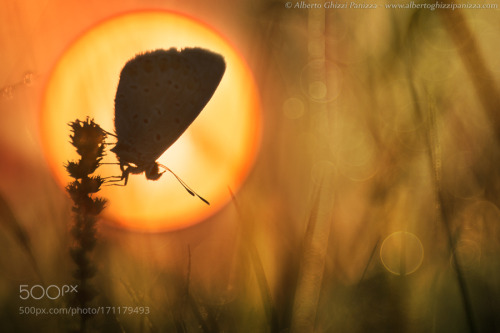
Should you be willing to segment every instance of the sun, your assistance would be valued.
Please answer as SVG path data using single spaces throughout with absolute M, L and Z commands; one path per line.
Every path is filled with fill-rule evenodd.
M 256 157 L 260 135 L 260 109 L 257 89 L 250 70 L 242 57 L 225 39 L 209 27 L 191 18 L 172 12 L 147 11 L 131 13 L 110 19 L 92 28 L 72 44 L 64 53 L 56 65 L 48 81 L 43 100 L 40 120 L 42 145 L 50 167 L 61 186 L 65 186 L 70 180 L 63 166 L 66 161 L 78 158 L 69 141 L 70 130 L 68 123 L 78 119 L 93 118 L 96 123 L 109 132 L 114 132 L 114 101 L 120 72 L 126 62 L 139 53 L 159 49 L 200 47 L 222 55 L 226 63 L 226 71 L 211 100 L 189 128 L 157 161 L 171 169 L 191 187 L 210 202 L 209 206 L 187 193 L 172 175 L 166 173 L 157 181 L 147 181 L 143 174 L 130 176 L 127 186 L 105 186 L 99 194 L 110 201 L 104 213 L 105 220 L 112 224 L 130 229 L 153 232 L 184 228 L 205 220 L 226 205 L 230 199 L 229 188 L 234 192 L 240 188 Z M 96 172 L 104 177 L 121 175 L 118 165 L 103 165 Z M 116 162 L 116 157 L 109 150 L 103 162 L 111 163 Z M 107 141 L 111 143 L 117 140 L 110 136 Z

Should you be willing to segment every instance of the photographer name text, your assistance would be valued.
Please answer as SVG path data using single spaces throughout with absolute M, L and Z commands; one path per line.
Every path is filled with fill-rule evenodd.
M 318 2 L 296 1 L 294 2 L 290 1 L 285 3 L 285 8 L 288 9 L 374 9 L 381 8 L 397 10 L 406 9 L 427 9 L 433 11 L 437 9 L 453 10 L 458 9 L 498 9 L 498 3 L 476 3 L 472 2 L 458 3 L 451 3 L 439 1 L 432 3 L 411 1 L 399 3 L 398 2 L 392 3 L 379 4 L 371 2 L 359 2 L 355 1 L 345 2 L 336 2 L 334 1 Z

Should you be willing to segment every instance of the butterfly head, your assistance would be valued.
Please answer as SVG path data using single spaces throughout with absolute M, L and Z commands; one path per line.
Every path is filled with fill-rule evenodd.
M 145 169 L 145 175 L 148 180 L 158 180 L 165 171 L 159 172 L 159 167 L 158 163 L 154 162 L 153 165 L 150 166 Z
M 116 155 L 122 169 L 127 168 L 129 173 L 138 174 L 145 172 L 146 178 L 150 180 L 158 180 L 163 172 L 159 172 L 159 168 L 158 164 L 154 161 L 148 160 L 143 154 L 143 153 L 134 149 L 133 145 L 128 144 L 119 140 L 115 146 L 111 149 Z

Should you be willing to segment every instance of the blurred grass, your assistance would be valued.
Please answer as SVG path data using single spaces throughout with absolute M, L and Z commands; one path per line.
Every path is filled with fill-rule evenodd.
M 30 263 L 40 282 L 43 284 L 43 279 L 36 259 L 31 246 L 31 242 L 28 234 L 26 230 L 23 225 L 19 222 L 7 201 L 6 201 L 4 197 L 0 192 L 0 220 L 3 226 L 17 241 L 19 245 L 25 253 Z

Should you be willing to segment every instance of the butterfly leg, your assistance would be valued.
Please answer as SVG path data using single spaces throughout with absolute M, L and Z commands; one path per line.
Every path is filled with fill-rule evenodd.
M 130 172 L 130 166 L 126 167 L 122 164 L 120 164 L 120 168 L 122 172 L 121 180 L 124 180 L 124 182 L 123 186 L 126 186 L 127 184 Z
M 122 173 L 121 176 L 112 176 L 106 177 L 106 182 L 108 183 L 112 183 L 111 186 L 126 186 L 127 184 L 129 175 L 131 171 L 129 169 L 130 167 L 123 164 L 120 164 L 120 169 Z M 124 181 L 123 183 L 118 183 L 121 182 Z

